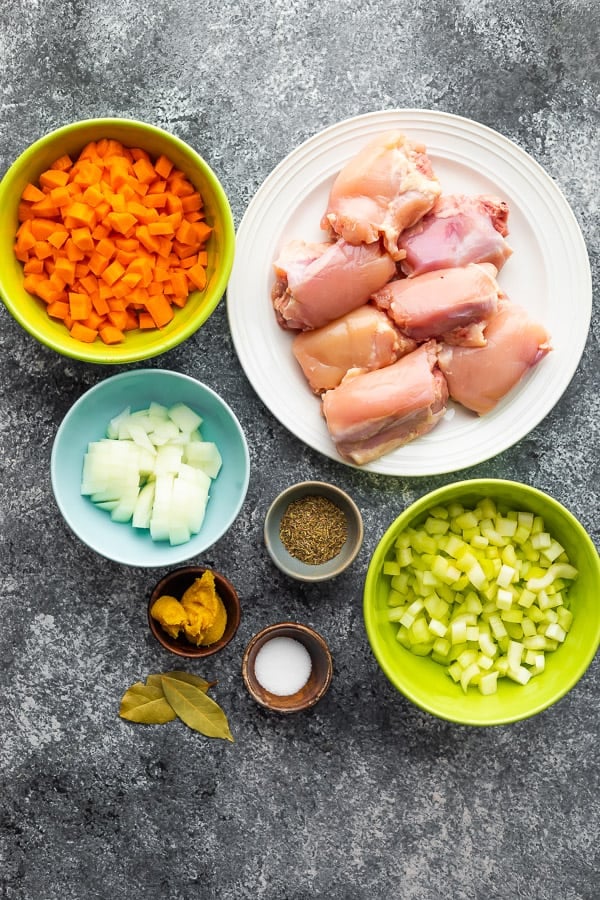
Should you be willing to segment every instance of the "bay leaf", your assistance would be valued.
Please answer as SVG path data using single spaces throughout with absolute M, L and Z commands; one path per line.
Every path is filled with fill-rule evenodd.
M 216 685 L 217 681 L 209 682 L 194 674 L 186 672 L 182 670 L 175 670 L 160 674 L 152 674 L 148 676 L 146 680 L 147 684 L 158 685 L 162 689 L 162 684 L 161 680 L 163 676 L 167 676 L 195 686 L 205 693 L 212 687 Z
M 165 697 L 162 685 L 151 685 L 137 682 L 126 691 L 121 700 L 119 715 L 126 720 L 143 724 L 162 724 L 174 720 L 176 715 L 173 709 Z
M 194 685 L 164 674 L 161 679 L 165 697 L 179 718 L 192 729 L 209 737 L 216 737 L 234 742 L 225 713 L 215 701 Z

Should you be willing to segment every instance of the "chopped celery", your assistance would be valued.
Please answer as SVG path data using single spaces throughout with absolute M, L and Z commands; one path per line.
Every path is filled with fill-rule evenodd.
M 507 677 L 521 686 L 545 670 L 545 654 L 558 648 L 566 640 L 574 617 L 568 606 L 568 586 L 578 576 L 562 545 L 547 531 L 543 518 L 530 512 L 507 509 L 486 497 L 471 509 L 457 503 L 430 508 L 421 526 L 408 528 L 396 538 L 393 549 L 382 570 L 389 583 L 387 619 L 397 631 L 397 642 L 416 655 L 429 656 L 447 669 L 449 676 L 467 692 L 471 685 L 487 696 L 496 692 L 498 679 Z

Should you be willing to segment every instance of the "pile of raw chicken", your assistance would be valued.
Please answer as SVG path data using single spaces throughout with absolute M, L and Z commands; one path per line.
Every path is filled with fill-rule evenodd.
M 320 225 L 330 239 L 321 243 L 294 240 L 283 247 L 274 263 L 276 279 L 271 296 L 279 325 L 295 333 L 291 348 L 313 392 L 320 397 L 328 430 L 341 458 L 361 466 L 430 431 L 445 414 L 449 397 L 480 416 L 490 411 L 550 349 L 550 335 L 524 309 L 507 299 L 495 277 L 512 252 L 506 241 L 508 206 L 494 196 L 443 195 L 424 146 L 410 141 L 399 131 L 387 131 L 370 142 L 337 174 Z

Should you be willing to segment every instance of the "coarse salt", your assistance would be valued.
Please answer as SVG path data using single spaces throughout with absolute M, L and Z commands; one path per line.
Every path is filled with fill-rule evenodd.
M 297 640 L 287 637 L 274 637 L 269 640 L 261 647 L 256 656 L 254 666 L 256 678 L 263 688 L 273 694 L 281 696 L 288 696 L 296 693 L 306 684 L 311 674 L 312 664 L 310 655 L 306 648 Z

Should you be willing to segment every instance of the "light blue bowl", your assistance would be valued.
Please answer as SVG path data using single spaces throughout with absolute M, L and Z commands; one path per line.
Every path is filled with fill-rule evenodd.
M 51 455 L 51 480 L 56 502 L 65 521 L 79 539 L 100 555 L 121 564 L 142 567 L 159 567 L 179 564 L 203 553 L 223 536 L 238 516 L 246 495 L 249 481 L 249 453 L 244 433 L 233 411 L 213 390 L 191 377 L 172 371 L 157 369 L 140 369 L 126 372 L 101 381 L 80 397 L 67 413 L 56 434 Z M 216 442 L 224 463 L 212 486 L 204 520 L 200 531 L 188 543 L 172 546 L 167 542 L 154 542 L 148 531 L 112 521 L 108 512 L 100 509 L 88 498 L 80 494 L 82 464 L 89 442 L 105 437 L 108 422 L 129 405 L 133 411 L 148 407 L 152 401 L 169 406 L 181 401 L 196 411 L 203 419 L 201 430 L 204 440 Z

